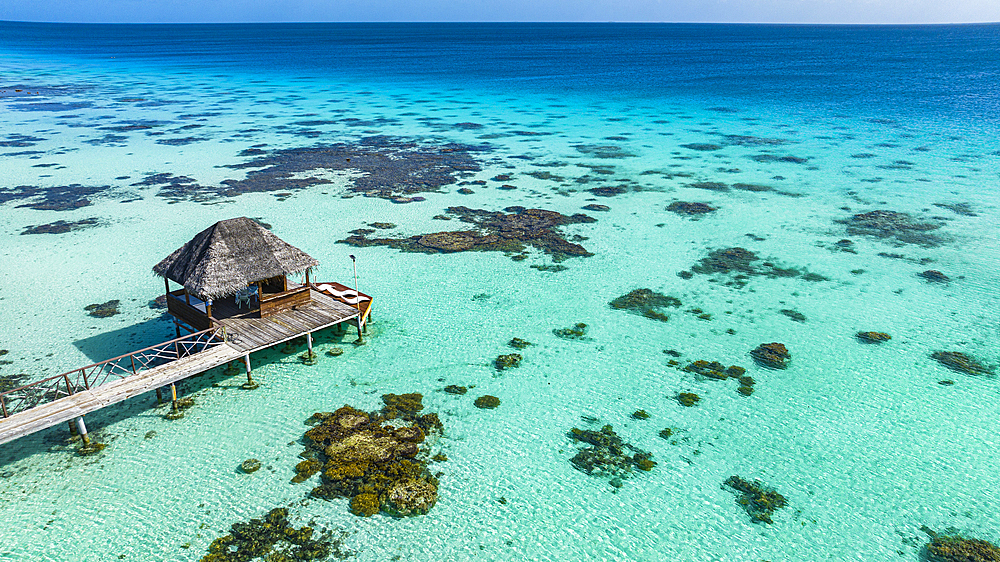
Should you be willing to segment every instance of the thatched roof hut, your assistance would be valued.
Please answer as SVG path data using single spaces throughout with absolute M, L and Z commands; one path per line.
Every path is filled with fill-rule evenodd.
M 253 220 L 245 217 L 240 217 L 221 221 L 199 233 L 194 238 L 153 267 L 154 274 L 181 284 L 192 294 L 202 299 L 217 299 L 234 294 L 253 283 L 277 277 L 300 273 L 317 266 L 319 262 L 301 250 L 283 241 Z

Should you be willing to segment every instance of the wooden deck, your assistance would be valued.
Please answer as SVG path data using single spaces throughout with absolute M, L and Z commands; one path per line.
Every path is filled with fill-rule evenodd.
M 314 290 L 310 290 L 310 303 L 299 306 L 294 310 L 290 310 L 264 318 L 232 316 L 224 319 L 214 318 L 215 323 L 226 328 L 226 340 L 228 344 L 246 354 L 278 344 L 306 334 L 357 318 L 359 313 L 357 309 Z
M 236 316 L 215 320 L 217 327 L 206 331 L 210 333 L 223 326 L 224 339 L 185 356 L 179 351 L 164 364 L 153 366 L 154 362 L 147 361 L 152 354 L 138 352 L 79 369 L 0 394 L 0 399 L 7 398 L 3 417 L 0 421 L 0 444 L 74 419 L 105 407 L 173 383 L 234 360 L 245 358 L 249 361 L 249 354 L 316 331 L 356 319 L 362 314 L 367 319 L 371 300 L 356 308 L 311 288 L 309 303 L 265 318 L 242 317 Z M 44 384 L 34 390 L 56 398 L 15 412 L 7 412 L 12 400 L 29 388 Z M 165 344 L 146 349 L 156 351 L 162 363 L 162 351 L 172 346 Z M 142 363 L 136 368 L 137 357 Z M 151 365 L 143 371 L 143 365 Z

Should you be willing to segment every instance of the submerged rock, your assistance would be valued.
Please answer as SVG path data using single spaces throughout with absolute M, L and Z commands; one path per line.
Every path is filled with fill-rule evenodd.
M 930 283 L 947 283 L 951 280 L 948 276 L 941 272 L 936 270 L 927 270 L 917 274 L 917 276 L 922 278 Z
M 20 234 L 24 235 L 37 234 L 62 234 L 96 226 L 100 224 L 97 218 L 89 218 L 76 221 L 67 221 L 61 220 L 46 224 L 40 225 L 31 225 L 24 228 Z
M 925 554 L 929 562 L 1000 562 L 1000 548 L 985 540 L 967 538 L 955 535 L 936 535 L 925 547 Z
M 983 365 L 973 358 L 961 352 L 949 351 L 938 351 L 931 354 L 931 358 L 937 361 L 949 369 L 959 372 L 971 375 L 990 374 L 993 370 Z
M 653 291 L 649 289 L 644 288 L 634 290 L 613 300 L 609 304 L 613 309 L 630 311 L 651 319 L 663 321 L 668 321 L 668 316 L 659 310 L 669 307 L 675 308 L 680 307 L 682 303 L 679 299 Z
M 624 478 L 630 476 L 635 468 L 645 471 L 651 470 L 656 464 L 652 459 L 652 454 L 623 441 L 613 430 L 612 425 L 606 425 L 599 431 L 572 428 L 568 435 L 571 440 L 587 445 L 569 460 L 575 468 L 587 474 L 613 478 Z
M 564 339 L 579 340 L 584 339 L 588 328 L 587 324 L 581 322 L 574 325 L 574 326 L 567 328 L 554 329 L 553 332 L 556 336 Z
M 770 524 L 774 522 L 771 517 L 775 510 L 787 506 L 786 498 L 772 489 L 766 487 L 758 480 L 750 482 L 735 475 L 728 478 L 723 485 L 740 494 L 737 501 L 750 516 L 753 522 Z
M 851 236 L 866 236 L 883 239 L 892 239 L 901 244 L 913 244 L 925 246 L 938 246 L 944 241 L 941 237 L 929 232 L 940 228 L 940 224 L 916 222 L 911 216 L 905 213 L 888 210 L 875 210 L 870 212 L 855 214 L 849 219 L 836 221 L 846 225 L 847 234 Z
M 691 218 L 696 220 L 710 213 L 714 212 L 718 209 L 705 203 L 697 202 L 690 202 L 676 201 L 667 206 L 666 211 Z
M 692 407 L 700 401 L 700 396 L 696 394 L 692 393 L 682 393 L 677 394 L 677 401 L 683 406 L 688 407 Z
M 289 524 L 287 508 L 277 508 L 272 510 L 262 519 L 252 519 L 246 523 L 234 523 L 229 534 L 214 540 L 208 548 L 208 554 L 201 558 L 201 562 L 244 562 L 257 559 L 268 560 L 301 561 L 325 559 L 332 554 L 339 558 L 349 554 L 341 550 L 339 541 L 334 541 L 328 536 L 313 538 L 313 528 L 306 526 L 296 529 Z
M 116 315 L 120 313 L 119 309 L 120 301 L 116 299 L 104 303 L 87 305 L 84 310 L 88 312 L 90 316 L 98 318 L 106 318 Z
M 478 408 L 483 409 L 493 409 L 499 406 L 501 402 L 499 398 L 491 395 L 485 395 L 478 398 L 474 401 L 474 405 Z
M 444 388 L 444 392 L 449 394 L 460 395 L 467 393 L 468 389 L 466 386 L 449 385 Z
M 515 337 L 507 344 L 511 347 L 515 349 L 524 349 L 530 346 L 535 345 L 527 341 L 520 338 Z
M 858 332 L 854 335 L 859 342 L 874 344 L 882 343 L 891 339 L 890 335 L 886 333 L 870 331 L 865 332 Z
M 761 344 L 750 353 L 754 360 L 762 366 L 774 369 L 783 369 L 787 367 L 787 362 L 790 358 L 790 353 L 783 344 L 776 342 Z
M 692 277 L 694 273 L 709 275 L 723 275 L 734 274 L 731 281 L 727 285 L 739 288 L 746 284 L 748 278 L 752 276 L 762 276 L 770 278 L 793 277 L 801 276 L 801 279 L 808 281 L 825 281 L 826 277 L 801 269 L 780 267 L 771 261 L 766 261 L 755 253 L 742 247 L 727 248 L 712 250 L 707 256 L 691 267 L 690 272 L 681 272 L 677 274 L 686 279 Z
M 421 395 L 417 393 L 383 395 L 384 408 L 379 412 L 365 412 L 346 405 L 332 413 L 316 413 L 312 417 L 318 424 L 306 432 L 307 454 L 322 465 L 321 484 L 312 491 L 314 496 L 327 499 L 342 497 L 352 498 L 351 510 L 358 515 L 372 515 L 379 510 L 398 515 L 412 515 L 426 513 L 436 502 L 438 481 L 427 469 L 427 457 L 431 456 L 425 440 L 428 435 L 440 433 L 442 426 L 436 414 L 418 415 L 423 408 Z
M 522 355 L 515 353 L 510 354 L 501 355 L 496 358 L 494 362 L 495 368 L 499 371 L 517 367 L 519 366 L 522 359 Z
M 382 245 L 408 252 L 434 253 L 441 252 L 482 251 L 500 251 L 512 255 L 520 254 L 530 245 L 551 256 L 554 261 L 558 262 L 571 257 L 588 257 L 593 255 L 580 245 L 569 241 L 555 229 L 563 225 L 597 222 L 593 218 L 583 214 L 568 216 L 552 211 L 519 207 L 509 207 L 500 212 L 462 207 L 451 207 L 446 211 L 463 222 L 475 225 L 479 230 L 437 232 L 402 238 L 367 238 L 365 234 L 355 234 L 338 242 L 360 247 Z
M 246 460 L 241 463 L 240 468 L 242 472 L 249 474 L 255 472 L 261 468 L 261 462 L 257 459 L 250 458 Z

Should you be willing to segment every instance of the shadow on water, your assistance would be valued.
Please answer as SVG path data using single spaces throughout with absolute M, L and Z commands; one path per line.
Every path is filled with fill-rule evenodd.
M 117 357 L 176 338 L 173 325 L 169 320 L 169 316 L 165 315 L 135 324 L 131 324 L 115 330 L 98 334 L 74 341 L 73 345 L 79 349 L 84 355 L 94 363 Z M 83 367 L 83 364 L 75 367 Z M 70 368 L 75 366 L 66 366 Z

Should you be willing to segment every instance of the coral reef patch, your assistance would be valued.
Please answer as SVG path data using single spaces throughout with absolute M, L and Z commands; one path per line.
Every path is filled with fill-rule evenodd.
M 356 233 L 338 242 L 360 247 L 383 245 L 407 252 L 440 253 L 471 251 L 499 251 L 513 256 L 521 253 L 530 245 L 551 256 L 554 261 L 559 262 L 571 257 L 588 257 L 593 255 L 580 245 L 569 241 L 558 231 L 556 227 L 572 224 L 597 222 L 593 218 L 583 214 L 568 216 L 552 211 L 515 206 L 505 208 L 503 213 L 464 207 L 449 207 L 447 213 L 466 223 L 475 225 L 478 230 L 450 231 L 420 234 L 406 238 L 369 238 L 364 234 Z
M 313 528 L 306 526 L 296 529 L 288 522 L 288 508 L 276 508 L 267 513 L 263 519 L 252 519 L 246 523 L 240 522 L 232 524 L 229 534 L 216 539 L 211 543 L 205 556 L 201 558 L 201 562 L 247 562 L 257 559 L 290 562 L 321 560 L 331 557 L 342 560 L 352 554 L 342 548 L 342 536 L 334 540 L 328 533 L 315 538 Z
M 31 225 L 24 228 L 20 234 L 22 235 L 39 234 L 61 234 L 81 230 L 99 225 L 99 220 L 95 217 L 73 221 L 67 221 L 61 220 L 46 224 L 40 225 Z
M 683 278 L 689 278 L 695 273 L 699 274 L 712 275 L 716 274 L 723 275 L 733 274 L 732 279 L 724 284 L 738 288 L 743 287 L 750 276 L 763 276 L 768 278 L 795 277 L 801 276 L 801 279 L 809 281 L 825 281 L 826 277 L 801 269 L 780 267 L 772 261 L 766 261 L 751 250 L 740 247 L 734 247 L 713 250 L 692 267 L 689 273 L 683 271 L 677 274 Z
M 913 244 L 929 247 L 938 246 L 944 242 L 943 237 L 930 233 L 940 228 L 941 224 L 931 223 L 923 223 L 915 221 L 909 214 L 890 210 L 876 210 L 857 214 L 849 218 L 836 221 L 846 225 L 847 234 L 853 236 L 866 236 L 885 240 L 894 239 L 897 244 Z
M 888 333 L 869 331 L 863 332 L 856 332 L 855 337 L 859 342 L 864 343 L 875 344 L 882 343 L 891 339 L 891 337 Z
M 316 413 L 309 419 L 318 423 L 305 434 L 306 450 L 302 455 L 309 460 L 314 460 L 322 466 L 321 485 L 312 490 L 314 496 L 326 499 L 342 497 L 351 498 L 351 508 L 358 515 L 372 515 L 379 511 L 398 516 L 425 514 L 436 504 L 438 479 L 427 470 L 427 458 L 431 455 L 426 437 L 440 434 L 442 426 L 436 414 L 418 414 L 423 408 L 421 394 L 411 393 L 402 395 L 386 394 L 382 398 L 385 405 L 380 412 L 365 412 L 346 405 L 331 413 Z
M 993 373 L 993 369 L 987 367 L 968 355 L 961 352 L 951 351 L 937 351 L 931 354 L 931 358 L 937 361 L 946 367 L 954 371 L 972 375 L 981 375 Z
M 614 431 L 611 425 L 605 425 L 598 431 L 572 428 L 567 435 L 573 442 L 585 444 L 569 462 L 577 469 L 589 475 L 612 478 L 612 486 L 618 479 L 620 487 L 620 479 L 631 476 L 635 469 L 650 471 L 657 464 L 652 460 L 652 454 L 622 440 Z
M 710 213 L 715 212 L 718 208 L 702 202 L 695 202 L 675 201 L 666 207 L 667 211 L 683 216 L 689 217 L 693 220 L 697 220 Z
M 500 355 L 495 359 L 494 364 L 495 368 L 499 371 L 517 367 L 519 366 L 522 360 L 522 355 L 515 353 Z
M 571 327 L 554 329 L 553 332 L 556 336 L 564 339 L 577 340 L 581 340 L 585 339 L 588 327 L 587 324 L 580 322 Z
M 764 523 L 769 524 L 773 523 L 772 515 L 777 509 L 785 507 L 787 503 L 786 498 L 777 492 L 765 486 L 758 480 L 750 482 L 736 475 L 729 477 L 722 485 L 738 493 L 737 503 L 743 507 L 754 523 Z
M 788 366 L 787 362 L 791 356 L 785 345 L 777 342 L 763 343 L 750 352 L 751 357 L 760 365 L 772 369 L 784 369 Z
M 612 300 L 609 304 L 613 309 L 632 312 L 654 320 L 667 321 L 669 317 L 660 310 L 668 307 L 677 308 L 682 305 L 681 301 L 675 297 L 659 293 L 647 288 L 639 288 Z
M 98 318 L 106 318 L 116 315 L 120 313 L 119 307 L 120 301 L 116 299 L 101 303 L 96 303 L 85 306 L 84 309 L 90 316 Z
M 1000 547 L 984 540 L 967 538 L 957 535 L 935 535 L 930 542 L 925 545 L 924 553 L 928 562 L 1000 562 Z
M 474 404 L 477 408 L 484 409 L 494 409 L 499 406 L 501 402 L 499 398 L 495 396 L 489 395 L 479 396 L 474 402 Z

